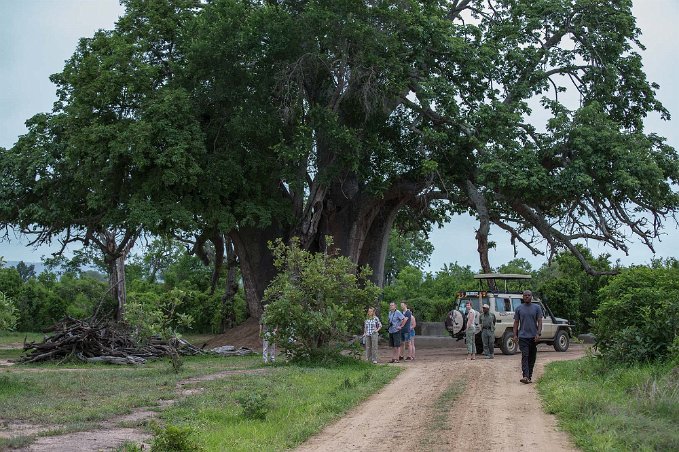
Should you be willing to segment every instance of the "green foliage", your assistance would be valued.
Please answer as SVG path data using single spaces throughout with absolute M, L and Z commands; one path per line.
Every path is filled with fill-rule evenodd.
M 677 450 L 679 446 L 679 433 L 676 428 L 676 421 L 679 416 L 679 377 L 675 363 L 636 364 L 612 364 L 610 361 L 589 357 L 575 361 L 554 362 L 547 365 L 544 375 L 538 382 L 538 389 L 547 412 L 557 416 L 559 423 L 574 439 L 576 446 L 585 451 L 614 450 L 618 451 L 659 450 Z
M 246 391 L 236 396 L 236 400 L 242 408 L 242 414 L 246 419 L 255 420 L 264 420 L 269 410 L 267 403 L 267 399 L 268 397 L 266 393 L 259 391 Z
M 2 292 L 0 292 L 0 331 L 13 331 L 16 327 L 18 319 L 18 313 L 13 301 Z
M 133 293 L 128 295 L 128 302 L 125 314 L 125 320 L 134 330 L 136 339 L 143 343 L 153 336 L 159 336 L 165 339 L 176 336 L 180 328 L 190 328 L 194 319 L 189 315 L 179 312 L 180 307 L 187 302 L 187 293 L 179 289 L 173 289 L 167 293 L 159 295 L 147 293 L 138 295 Z
M 388 285 L 393 282 L 403 269 L 409 266 L 421 268 L 429 262 L 429 258 L 435 249 L 428 239 L 423 231 L 411 231 L 401 232 L 396 229 L 391 230 L 384 267 L 384 284 Z
M 575 323 L 575 332 L 587 332 L 591 330 L 594 313 L 602 300 L 598 290 L 608 284 L 610 276 L 592 276 L 585 273 L 579 261 L 569 252 L 561 252 L 550 262 L 541 268 L 535 275 L 535 284 L 537 291 L 543 298 L 557 317 L 565 318 Z M 602 271 L 609 271 L 614 270 L 608 254 L 603 254 L 596 258 L 592 255 L 591 251 L 583 246 L 578 245 L 578 249 L 592 266 Z
M 384 315 L 387 311 L 389 303 L 393 301 L 397 303 L 403 300 L 407 302 L 409 307 L 419 321 L 434 322 L 442 321 L 453 306 L 456 299 L 457 292 L 461 290 L 468 290 L 477 288 L 478 284 L 473 278 L 474 273 L 469 266 L 463 266 L 455 263 L 444 265 L 443 269 L 433 274 L 428 273 L 423 275 L 421 271 L 414 267 L 405 267 L 391 285 L 385 287 L 381 310 Z
M 368 280 L 370 273 L 368 268 L 356 269 L 355 265 L 348 259 L 331 252 L 312 253 L 300 248 L 298 239 L 293 238 L 287 247 L 280 239 L 271 245 L 275 258 L 275 265 L 279 272 L 267 289 L 264 296 L 265 312 L 264 321 L 271 331 L 276 331 L 274 340 L 284 349 L 290 351 L 294 357 L 300 359 L 311 354 L 315 350 L 322 350 L 335 340 L 344 340 L 346 335 L 360 325 L 365 309 L 377 300 L 380 290 Z M 328 248 L 332 247 L 332 240 L 328 238 Z
M 168 425 L 162 428 L 157 426 L 154 430 L 155 435 L 151 447 L 151 452 L 198 452 L 204 449 L 195 439 L 196 434 L 192 428 L 188 427 L 173 425 Z
M 608 285 L 601 289 L 602 302 L 595 312 L 596 320 L 594 331 L 598 341 L 598 347 L 605 358 L 613 362 L 632 363 L 667 359 L 673 352 L 673 345 L 679 333 L 679 268 L 668 266 L 655 268 L 641 267 L 634 267 L 624 270 L 612 279 Z

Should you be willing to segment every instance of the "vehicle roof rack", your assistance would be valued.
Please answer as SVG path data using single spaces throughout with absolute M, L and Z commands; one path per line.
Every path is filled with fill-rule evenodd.
M 492 291 L 497 292 L 498 288 L 494 281 L 504 281 L 504 292 L 508 292 L 508 281 L 526 281 L 531 279 L 531 275 L 523 274 L 495 273 L 474 274 L 473 278 L 479 281 L 480 287 L 483 283 L 481 282 L 484 280 L 489 280 L 493 281 L 488 283 L 489 287 Z

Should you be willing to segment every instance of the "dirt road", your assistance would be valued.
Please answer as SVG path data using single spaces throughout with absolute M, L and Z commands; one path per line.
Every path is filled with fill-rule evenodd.
M 396 364 L 407 368 L 397 379 L 344 417 L 304 443 L 297 451 L 464 451 L 577 451 L 565 433 L 558 430 L 554 416 L 543 413 L 534 383 L 527 385 L 520 383 L 520 355 L 506 356 L 498 353 L 493 361 L 481 358 L 467 362 L 461 341 L 431 340 L 420 338 L 416 361 Z M 579 358 L 583 353 L 583 346 L 574 346 L 566 353 L 556 353 L 552 347 L 540 345 L 534 379 L 541 377 L 546 362 Z M 454 402 L 441 403 L 446 394 L 463 391 Z M 389 361 L 385 352 L 381 357 L 382 362 Z

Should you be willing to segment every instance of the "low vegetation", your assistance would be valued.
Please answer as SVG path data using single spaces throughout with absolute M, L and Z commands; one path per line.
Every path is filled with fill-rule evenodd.
M 157 408 L 159 400 L 180 400 L 162 411 L 157 425 L 143 422 L 142 428 L 153 430 L 158 436 L 158 450 L 186 450 L 166 448 L 168 442 L 189 443 L 196 446 L 195 450 L 269 450 L 286 449 L 299 443 L 391 380 L 400 371 L 392 367 L 372 366 L 348 358 L 331 367 L 282 365 L 263 370 L 258 356 L 236 357 L 185 357 L 179 373 L 175 372 L 167 359 L 136 367 L 85 364 L 17 366 L 4 370 L 0 379 L 0 411 L 4 422 L 16 421 L 45 426 L 54 433 L 95 428 L 97 424 L 143 407 Z M 185 385 L 184 389 L 204 388 L 204 392 L 182 399 L 177 392 L 177 382 L 192 377 L 217 373 L 233 369 L 234 374 L 218 379 Z M 15 438 L 11 440 L 0 439 L 0 449 L 15 444 L 27 444 L 31 438 Z
M 576 361 L 554 362 L 549 364 L 543 377 L 539 382 L 538 388 L 547 411 L 557 416 L 560 426 L 571 434 L 576 445 L 586 451 L 660 451 L 679 450 L 679 370 L 678 363 L 623 365 L 612 366 L 597 358 L 590 357 Z

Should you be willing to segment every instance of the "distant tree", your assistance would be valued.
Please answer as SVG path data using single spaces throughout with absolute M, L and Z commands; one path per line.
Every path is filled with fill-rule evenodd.
M 421 268 L 428 263 L 434 248 L 423 231 L 413 231 L 401 232 L 396 229 L 391 231 L 384 268 L 384 284 L 388 285 L 392 283 L 401 270 L 408 266 L 412 266 Z
M 594 312 L 599 306 L 601 299 L 599 291 L 609 283 L 611 277 L 607 275 L 589 275 L 582 268 L 577 258 L 569 252 L 565 251 L 558 254 L 548 263 L 535 273 L 535 286 L 538 292 L 542 294 L 551 308 L 557 316 L 563 317 L 575 322 L 577 331 L 582 332 L 590 331 Z M 589 249 L 578 244 L 580 254 L 594 267 L 611 272 L 620 270 L 610 262 L 610 255 L 603 254 L 595 258 Z
M 27 265 L 24 261 L 20 261 L 16 266 L 16 268 L 22 280 L 25 282 L 29 279 L 36 276 L 35 269 L 35 265 L 33 264 Z

